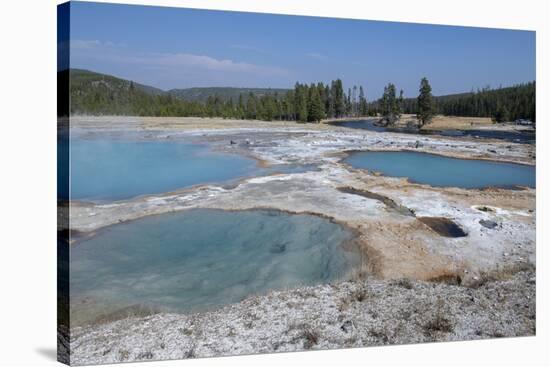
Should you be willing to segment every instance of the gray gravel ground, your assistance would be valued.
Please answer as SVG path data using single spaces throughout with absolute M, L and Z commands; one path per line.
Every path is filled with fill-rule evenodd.
M 533 268 L 512 274 L 505 272 L 485 275 L 478 284 L 468 287 L 443 283 L 403 280 L 379 280 L 372 278 L 270 293 L 266 295 L 250 297 L 240 302 L 212 312 L 188 315 L 176 314 L 158 314 L 142 317 L 130 317 L 117 321 L 72 329 L 71 362 L 76 365 L 166 359 L 175 359 L 258 353 L 265 353 L 396 344 L 448 341 L 535 335 L 536 329 L 535 306 L 535 276 Z

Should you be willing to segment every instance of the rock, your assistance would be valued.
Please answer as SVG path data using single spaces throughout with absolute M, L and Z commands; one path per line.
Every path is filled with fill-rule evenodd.
M 495 211 L 491 208 L 486 206 L 479 206 L 475 208 L 478 210 L 484 212 L 493 212 Z
M 480 225 L 481 225 L 486 228 L 491 229 L 493 229 L 498 226 L 498 223 L 495 222 L 491 220 L 485 220 L 483 219 L 479 221 Z
M 340 329 L 346 333 L 350 332 L 351 331 L 353 327 L 353 323 L 349 320 L 347 320 L 341 325 Z

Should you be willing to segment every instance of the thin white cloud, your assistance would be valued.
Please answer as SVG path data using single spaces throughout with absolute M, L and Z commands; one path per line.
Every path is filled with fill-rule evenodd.
M 70 45 L 71 49 L 84 50 L 94 49 L 99 47 L 103 45 L 102 44 L 99 40 L 71 40 Z
M 279 76 L 287 75 L 288 73 L 285 69 L 277 67 L 260 65 L 249 63 L 236 61 L 229 59 L 220 59 L 205 55 L 200 55 L 188 53 L 132 53 L 127 49 L 122 49 L 111 42 L 104 42 L 97 40 L 74 40 L 70 42 L 73 51 L 89 58 L 93 58 L 120 64 L 137 64 L 149 67 L 184 68 L 196 70 L 236 73 L 243 73 L 260 75 Z
M 122 48 L 126 46 L 123 44 L 117 44 L 113 42 L 109 41 L 91 40 L 80 40 L 76 39 L 70 41 L 70 48 L 77 50 L 95 50 L 103 48 L 117 48 L 115 47 Z
M 286 74 L 285 70 L 280 68 L 268 66 L 264 66 L 248 63 L 235 61 L 228 59 L 217 59 L 209 56 L 184 53 L 165 53 L 161 54 L 148 54 L 143 56 L 133 57 L 125 57 L 122 61 L 147 65 L 156 65 L 174 67 L 186 67 L 214 71 L 249 73 L 260 74 L 264 73 L 275 74 Z

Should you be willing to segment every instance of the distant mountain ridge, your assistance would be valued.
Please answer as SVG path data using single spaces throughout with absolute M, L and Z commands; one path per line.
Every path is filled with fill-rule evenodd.
M 224 102 L 232 99 L 235 103 L 242 94 L 246 101 L 247 96 L 251 93 L 257 97 L 261 97 L 265 95 L 283 95 L 290 89 L 276 88 L 251 88 L 229 87 L 202 87 L 180 88 L 165 90 L 109 75 L 95 72 L 83 69 L 70 69 L 70 84 L 76 88 L 83 88 L 96 89 L 101 86 L 115 90 L 123 88 L 129 88 L 131 82 L 135 88 L 151 95 L 169 95 L 173 97 L 191 102 L 206 102 L 208 98 L 217 96 Z
M 99 73 L 83 69 L 70 69 L 69 72 L 71 85 L 77 87 L 83 86 L 90 87 L 96 87 L 102 84 L 106 87 L 119 88 L 125 88 L 129 87 L 131 83 L 137 88 L 148 94 L 157 95 L 165 94 L 165 91 L 151 86 L 138 83 L 106 74 Z

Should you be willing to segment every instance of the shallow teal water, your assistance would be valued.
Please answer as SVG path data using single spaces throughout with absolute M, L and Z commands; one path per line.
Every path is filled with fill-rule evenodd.
M 176 141 L 143 141 L 105 138 L 85 139 L 72 137 L 70 142 L 71 162 L 70 188 L 72 199 L 87 200 L 116 200 L 125 199 L 145 194 L 161 193 L 197 184 L 227 181 L 248 175 L 257 170 L 255 161 L 241 156 L 213 153 L 206 146 Z
M 344 277 L 359 260 L 356 250 L 346 249 L 353 233 L 326 219 L 311 215 L 294 215 L 272 210 L 228 211 L 205 209 L 153 216 L 109 227 L 91 239 L 74 245 L 71 252 L 71 299 L 74 321 L 92 320 L 96 317 L 131 305 L 146 305 L 164 310 L 181 312 L 202 311 L 238 301 L 249 295 L 264 293 L 269 290 L 329 282 Z
M 445 130 L 437 131 L 410 129 L 406 128 L 384 127 L 375 125 L 376 119 L 365 119 L 363 120 L 351 120 L 337 121 L 330 123 L 334 125 L 357 129 L 362 129 L 379 132 L 391 132 L 426 135 L 457 136 L 466 136 L 475 138 L 494 139 L 504 140 L 516 143 L 527 144 L 536 144 L 536 131 L 510 131 L 488 130 Z
M 354 167 L 376 171 L 380 172 L 387 176 L 406 177 L 415 182 L 443 187 L 450 186 L 471 189 L 475 188 L 523 186 L 536 187 L 536 170 L 534 166 L 499 162 L 450 158 L 432 154 L 416 152 L 402 151 L 404 152 L 354 152 L 343 161 Z

